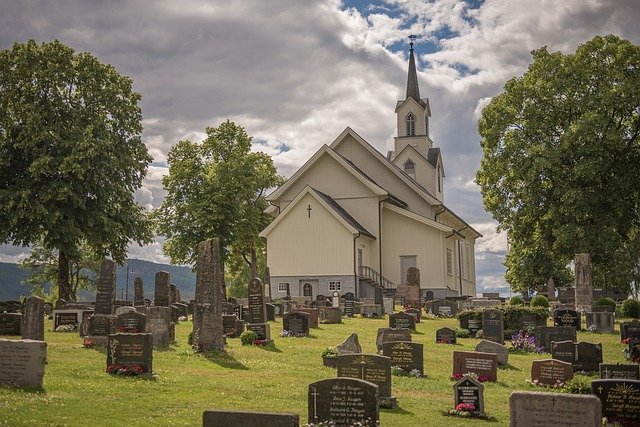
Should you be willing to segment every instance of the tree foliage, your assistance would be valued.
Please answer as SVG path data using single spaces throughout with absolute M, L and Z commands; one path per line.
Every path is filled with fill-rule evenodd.
M 587 252 L 591 254 L 594 269 L 606 269 L 629 240 L 640 219 L 639 205 L 640 195 L 639 177 L 640 151 L 638 136 L 640 129 L 640 47 L 610 35 L 605 37 L 598 37 L 580 46 L 574 54 L 549 53 L 545 47 L 534 51 L 532 64 L 523 76 L 509 80 L 501 93 L 483 110 L 479 125 L 483 155 L 477 176 L 486 208 L 498 222 L 500 230 L 506 230 L 512 244 L 506 262 L 508 269 L 507 278 L 516 290 L 525 290 L 550 277 L 566 277 L 566 266 L 575 253 Z
M 39 241 L 46 250 L 58 250 L 60 298 L 70 299 L 68 264 L 80 259 L 80 242 L 85 242 L 99 255 L 112 257 L 120 263 L 124 260 L 130 239 L 144 244 L 151 239 L 150 222 L 140 207 L 134 202 L 133 194 L 141 185 L 151 158 L 141 140 L 141 113 L 138 103 L 141 96 L 132 90 L 132 80 L 121 75 L 111 66 L 101 63 L 89 53 L 79 53 L 57 41 L 38 45 L 32 40 L 0 52 L 0 241 L 17 245 L 29 245 Z
M 245 265 L 250 266 L 253 276 L 258 276 L 259 260 L 264 260 L 264 243 L 258 236 L 259 232 L 269 224 L 271 218 L 263 212 L 268 206 L 265 196 L 266 191 L 281 184 L 283 180 L 277 174 L 271 158 L 262 152 L 251 152 L 251 139 L 242 127 L 228 120 L 217 127 L 207 127 L 206 132 L 207 138 L 199 144 L 184 139 L 172 147 L 168 155 L 169 173 L 163 179 L 163 184 L 168 193 L 159 209 L 154 212 L 160 233 L 166 237 L 163 251 L 170 256 L 172 264 L 195 264 L 197 243 L 212 237 L 219 238 L 222 256 L 227 268 L 232 268 L 236 277 Z

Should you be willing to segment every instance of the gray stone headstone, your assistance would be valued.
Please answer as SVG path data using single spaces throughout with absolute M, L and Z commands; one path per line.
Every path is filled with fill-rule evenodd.
M 41 389 L 43 384 L 47 351 L 47 343 L 41 340 L 32 340 L 28 339 L 18 340 L 12 340 L 0 338 L 0 386 L 13 386 L 23 388 L 28 388 Z
M 114 261 L 106 259 L 101 263 L 99 280 L 96 295 L 96 302 L 94 312 L 95 314 L 106 315 L 113 315 L 116 289 L 116 265 Z
M 254 427 L 299 427 L 299 415 L 286 413 L 274 413 L 243 411 L 219 410 L 208 410 L 203 413 L 203 427 L 245 427 L 249 426 Z
M 249 284 L 248 288 L 249 296 L 249 323 L 266 323 L 267 321 L 264 292 L 264 288 L 259 278 L 254 278 Z
M 156 348 L 166 348 L 171 344 L 175 326 L 171 320 L 171 310 L 169 307 L 157 306 L 147 307 L 147 322 L 146 331 L 153 335 L 153 346 Z
M 336 347 L 339 355 L 352 354 L 361 353 L 362 349 L 359 343 L 358 337 L 356 333 L 352 333 L 347 339 Z
M 192 343 L 194 350 L 205 352 L 214 350 L 218 351 L 224 349 L 224 341 L 222 319 L 223 288 L 224 274 L 221 263 L 218 239 L 209 239 L 198 244 L 198 258 L 196 266 L 196 295 L 193 320 Z
M 145 305 L 144 296 L 144 291 L 143 282 L 142 278 L 138 276 L 139 277 L 135 277 L 134 282 L 134 305 L 137 306 L 143 306 Z
M 177 288 L 175 284 L 171 283 L 169 286 L 169 298 L 170 304 L 172 304 L 178 302 L 177 297 Z
M 593 305 L 593 296 L 592 273 L 590 257 L 590 254 L 586 253 L 581 253 L 574 256 L 575 278 L 575 306 L 577 310 L 585 312 L 590 312 Z
M 29 296 L 25 301 L 24 313 L 22 318 L 21 333 L 22 339 L 44 341 L 44 299 L 34 296 Z
M 377 385 L 371 382 L 352 378 L 334 378 L 311 383 L 308 389 L 308 421 L 313 424 L 332 423 L 337 426 L 366 425 L 377 426 L 379 422 L 379 390 Z
M 153 351 L 153 336 L 148 333 L 118 333 L 108 336 L 107 349 L 107 372 L 111 372 L 114 369 L 121 369 L 126 367 L 137 366 L 142 367 L 142 373 L 152 373 Z
M 513 391 L 509 397 L 510 427 L 546 427 L 551 425 L 558 426 L 574 426 L 597 427 L 601 425 L 601 402 L 596 396 L 590 395 L 567 394 L 539 392 Z
M 342 377 L 355 378 L 372 382 L 378 386 L 381 398 L 391 397 L 391 366 L 389 357 L 377 355 L 360 353 L 362 354 L 351 354 L 338 356 L 336 363 L 338 377 Z
M 383 343 L 382 354 L 390 358 L 391 366 L 396 366 L 401 368 L 405 371 L 410 372 L 414 370 L 417 370 L 421 376 L 424 375 L 424 367 L 423 344 L 412 342 L 388 342 L 384 344 Z
M 338 324 L 342 323 L 342 311 L 340 307 L 325 307 L 324 310 L 324 317 L 323 322 L 329 324 Z
M 420 270 L 416 267 L 410 267 L 407 271 L 407 282 L 405 299 L 405 303 L 411 307 L 416 309 L 421 310 L 420 280 Z
M 476 345 L 475 350 L 477 352 L 491 353 L 496 354 L 498 363 L 503 366 L 508 364 L 508 358 L 509 354 L 508 350 L 505 345 L 483 339 Z
M 614 333 L 615 321 L 615 314 L 608 312 L 593 312 L 591 313 L 586 313 L 586 325 L 589 330 L 594 329 L 594 332 L 607 333 Z
M 169 307 L 170 305 L 170 274 L 164 271 L 156 272 L 155 280 L 154 306 L 165 307 Z

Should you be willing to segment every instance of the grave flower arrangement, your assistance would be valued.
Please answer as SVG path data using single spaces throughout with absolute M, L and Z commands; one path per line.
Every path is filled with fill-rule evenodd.
M 482 376 L 484 375 L 479 376 L 475 373 L 471 372 L 469 372 L 464 374 L 460 373 L 454 373 L 451 377 L 451 379 L 457 381 L 466 376 L 476 380 L 480 382 L 486 382 L 491 380 L 486 376 Z
M 408 371 L 399 366 L 392 366 L 391 369 L 391 373 L 396 376 L 407 377 L 419 378 L 423 378 L 423 376 L 418 369 L 413 369 L 410 371 Z
M 532 353 L 540 353 L 544 350 L 540 347 L 536 347 L 535 342 L 535 337 L 524 330 L 521 330 L 517 333 L 511 336 L 511 342 L 512 348 L 509 350 L 514 351 Z
M 621 343 L 626 345 L 629 344 L 630 340 L 630 338 L 626 338 L 626 339 L 621 340 Z
M 533 380 L 527 379 L 525 381 L 531 385 L 534 386 L 551 388 L 556 389 L 562 388 L 566 385 L 565 384 L 564 382 L 560 380 L 556 380 L 556 383 L 551 385 L 549 384 L 541 383 L 537 380 Z
M 243 346 L 244 345 L 254 345 L 254 341 L 257 341 L 258 337 L 256 333 L 252 331 L 249 330 L 244 332 L 240 335 L 240 340 Z
M 83 340 L 83 347 L 86 348 L 93 348 L 94 344 L 93 340 L 91 338 L 85 337 Z
M 475 411 L 475 405 L 468 403 L 460 403 L 453 409 L 444 412 L 444 415 L 452 416 L 456 416 L 464 418 L 475 418 L 488 420 L 493 418 L 484 413 L 480 413 Z
M 279 335 L 282 337 L 306 337 L 307 335 L 303 333 L 299 332 L 296 332 L 287 330 L 283 330 L 281 334 Z
M 112 364 L 107 367 L 107 373 L 114 374 L 131 376 L 135 376 L 141 374 L 145 371 L 143 367 L 139 365 L 124 365 Z

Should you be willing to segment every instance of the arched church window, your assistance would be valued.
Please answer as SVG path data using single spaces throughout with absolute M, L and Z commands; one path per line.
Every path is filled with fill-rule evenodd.
M 415 136 L 415 116 L 411 113 L 409 113 L 406 117 L 406 135 L 409 136 Z
M 408 159 L 404 164 L 404 169 L 405 173 L 415 179 L 415 163 L 410 159 Z

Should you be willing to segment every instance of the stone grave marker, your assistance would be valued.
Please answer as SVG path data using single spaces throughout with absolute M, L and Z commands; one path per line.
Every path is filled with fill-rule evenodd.
M 483 311 L 482 316 L 482 321 L 483 339 L 499 343 L 504 345 L 504 332 L 503 315 L 502 311 L 493 309 L 488 309 Z
M 389 315 L 389 327 L 396 329 L 400 328 L 407 329 L 411 331 L 415 330 L 416 319 L 413 315 L 402 312 L 400 312 Z
M 169 303 L 172 304 L 176 302 L 177 302 L 177 288 L 175 284 L 171 283 L 169 285 Z
M 394 299 L 385 297 L 384 299 L 383 297 L 383 309 L 385 313 L 389 314 L 393 314 L 394 312 Z
M 266 312 L 267 316 L 267 321 L 275 321 L 276 319 L 276 309 L 275 305 L 269 303 L 265 303 Z
M 233 306 L 232 311 L 233 312 L 229 314 L 234 314 L 241 320 L 245 320 L 245 310 L 243 306 L 238 304 Z
M 566 341 L 552 342 L 551 347 L 551 354 L 553 359 L 559 360 L 573 365 L 577 358 L 576 349 L 576 343 L 568 340 Z
M 640 365 L 636 364 L 610 364 L 600 363 L 599 368 L 599 375 L 600 379 L 632 379 L 636 380 L 640 379 Z
M 351 354 L 362 353 L 362 349 L 359 342 L 358 337 L 356 333 L 352 333 L 347 339 L 340 344 L 336 346 L 337 352 L 338 350 L 339 355 Z
M 79 336 L 83 338 L 90 335 L 91 322 L 90 318 L 84 317 L 86 318 L 83 318 L 78 328 L 79 334 Z
M 420 377 L 424 375 L 424 368 L 423 345 L 424 344 L 412 342 L 388 342 L 383 344 L 382 351 L 383 355 L 389 357 L 391 366 L 396 366 L 401 368 L 405 371 L 409 372 L 416 370 L 420 373 Z
M 367 317 L 382 317 L 383 313 L 383 309 L 382 306 L 375 304 L 362 304 L 360 307 L 360 312 L 362 316 Z
M 382 316 L 385 314 L 383 304 L 383 299 L 384 297 L 383 290 L 382 286 L 375 286 L 374 289 L 374 305 L 378 306 L 380 311 L 380 316 Z
M 404 312 L 408 314 L 413 315 L 416 320 L 416 322 L 419 322 L 421 318 L 421 312 L 418 310 L 414 308 L 408 308 L 410 309 L 405 309 Z
M 313 289 L 311 284 L 309 283 L 305 283 L 303 286 L 303 296 L 306 297 L 312 298 L 313 296 Z
M 640 357 L 640 339 L 634 338 L 629 338 L 628 346 L 627 351 L 628 355 L 626 356 L 633 361 L 634 360 L 638 360 Z
M 555 326 L 551 327 L 545 326 L 539 326 L 534 329 L 535 343 L 536 347 L 544 348 L 546 351 L 550 351 L 552 342 L 558 342 L 568 340 L 576 342 L 576 328 L 571 326 L 565 326 L 559 327 Z
M 538 383 L 552 386 L 560 383 L 564 383 L 568 380 L 573 378 L 573 368 L 571 363 L 569 363 L 554 359 L 546 359 L 544 360 L 536 360 L 532 362 L 531 375 L 531 381 Z
M 59 328 L 61 329 L 70 328 L 66 331 L 74 330 L 78 330 L 78 326 L 81 321 L 83 317 L 83 310 L 74 310 L 67 309 L 63 310 L 54 310 L 52 314 L 53 316 L 53 330 L 56 331 L 59 327 L 64 326 L 65 328 Z
M 472 337 L 475 337 L 477 333 L 481 329 L 481 323 L 478 319 L 464 316 L 460 320 L 460 327 L 463 329 L 468 329 Z
M 318 307 L 320 306 L 325 307 L 327 303 L 327 298 L 326 296 L 322 294 L 318 294 L 316 297 L 315 303 L 314 307 Z
M 505 345 L 483 339 L 476 345 L 475 350 L 477 352 L 491 353 L 497 355 L 497 360 L 500 365 L 504 366 L 508 364 L 508 358 L 509 354 L 508 350 Z
M 192 336 L 192 346 L 195 351 L 205 352 L 214 350 L 219 351 L 224 348 L 224 336 L 222 320 L 222 304 L 224 300 L 223 289 L 224 272 L 221 264 L 218 238 L 204 240 L 198 244 L 198 257 L 196 265 L 196 284 Z
M 436 343 L 453 344 L 457 344 L 457 337 L 456 332 L 453 328 L 444 327 L 436 330 Z
M 389 357 L 377 355 L 359 353 L 361 354 L 355 354 L 339 355 L 336 360 L 337 374 L 338 377 L 356 378 L 374 383 L 378 386 L 380 397 L 382 407 L 396 407 L 395 398 L 391 396 L 391 366 Z
M 309 315 L 309 324 L 310 328 L 317 328 L 319 325 L 319 309 L 315 308 L 296 308 L 294 311 L 305 313 Z
M 640 320 L 636 319 L 631 320 L 633 321 L 620 323 L 621 341 L 630 338 L 635 338 L 640 339 Z
M 142 373 L 146 373 L 151 374 L 153 371 L 152 367 L 153 355 L 153 336 L 148 333 L 117 333 L 109 335 L 107 346 L 107 372 L 112 372 L 119 369 L 135 366 L 142 368 Z
M 230 338 L 236 338 L 244 331 L 244 327 L 239 330 L 237 329 L 238 323 L 237 325 L 238 320 L 236 314 L 222 314 L 223 334 L 224 336 Z
M 342 311 L 340 307 L 327 307 L 323 309 L 324 315 L 323 322 L 329 324 L 338 324 L 342 323 Z
M 143 281 L 141 277 L 137 276 L 134 280 L 134 306 L 145 306 L 144 293 Z
M 614 420 L 624 426 L 640 426 L 640 380 L 614 379 L 598 379 L 591 382 L 592 393 L 600 400 L 602 407 L 602 416 Z
M 509 397 L 510 427 L 547 427 L 551 425 L 558 426 L 574 426 L 599 427 L 601 423 L 601 405 L 599 399 L 593 395 L 571 394 L 539 392 L 513 391 Z
M 453 374 L 464 375 L 471 372 L 484 377 L 488 378 L 489 381 L 497 381 L 497 358 L 496 354 L 476 352 L 454 351 L 453 354 Z
M 0 386 L 12 386 L 22 388 L 28 388 L 41 389 L 43 384 L 47 351 L 47 343 L 41 340 L 32 340 L 28 339 L 16 340 L 11 340 L 0 337 Z
M 375 426 L 379 425 L 379 390 L 377 385 L 371 382 L 352 378 L 335 378 L 318 381 L 310 384 L 308 390 L 308 422 L 316 424 L 333 422 L 337 426 L 348 426 L 357 424 Z
M 338 291 L 334 291 L 332 294 L 332 307 L 340 307 L 340 294 Z
M 299 427 L 299 415 L 287 413 L 275 413 L 244 411 L 220 410 L 208 410 L 203 413 L 203 427 L 245 427 L 249 426 L 254 427 Z
M 175 326 L 173 322 L 171 322 L 171 310 L 169 307 L 157 306 L 147 307 L 147 322 L 146 331 L 152 335 L 153 335 L 153 346 L 156 348 L 165 348 L 169 346 L 173 340 L 172 337 L 174 333 L 173 330 Z
M 96 301 L 94 311 L 94 315 L 113 315 L 116 289 L 116 265 L 114 261 L 106 259 L 101 262 L 100 272 L 96 296 Z
M 170 274 L 164 271 L 156 272 L 155 279 L 155 285 L 154 306 L 169 307 L 170 303 Z
M 33 340 L 44 341 L 44 299 L 34 296 L 26 297 L 24 311 L 22 318 L 21 331 L 21 338 L 24 340 Z
M 589 330 L 593 330 L 594 332 L 607 333 L 614 333 L 615 321 L 615 314 L 608 312 L 594 312 L 590 313 L 585 313 L 586 321 L 586 325 Z
M 271 340 L 270 329 L 270 325 L 267 323 L 256 323 L 252 324 L 250 323 L 246 325 L 247 330 L 250 330 L 257 334 L 257 340 L 269 341 Z
M 554 314 L 554 326 L 572 326 L 576 328 L 576 330 L 581 330 L 581 314 L 574 310 L 556 310 Z
M 420 270 L 416 267 L 411 267 L 407 270 L 406 283 L 406 289 L 405 304 L 412 308 L 420 310 L 421 308 L 420 281 Z
M 296 311 L 285 314 L 283 317 L 283 330 L 298 336 L 309 336 L 309 316 L 307 313 Z
M 552 342 L 551 354 L 553 358 L 559 360 L 572 364 L 574 371 L 586 371 L 590 372 L 599 370 L 599 364 L 602 363 L 602 345 L 593 343 L 583 342 L 575 343 L 570 341 Z
M 444 299 L 433 301 L 431 305 L 432 309 L 432 314 L 433 314 L 439 317 L 451 317 L 457 315 L 457 305 L 455 301 Z
M 0 313 L 0 336 L 21 336 L 21 330 L 22 314 L 16 313 Z
M 454 407 L 456 407 L 462 403 L 474 405 L 474 410 L 471 412 L 480 414 L 484 412 L 484 402 L 483 391 L 484 387 L 482 383 L 468 376 L 464 376 L 453 385 L 454 397 Z
M 588 253 L 581 253 L 579 254 L 575 254 L 574 259 L 575 283 L 575 305 L 576 309 L 581 311 L 590 312 L 593 305 L 593 293 L 592 274 L 590 254 Z
M 346 317 L 354 317 L 354 304 L 355 296 L 352 292 L 348 292 L 344 294 L 344 313 Z
M 259 278 L 254 278 L 249 284 L 248 288 L 249 290 L 249 323 L 266 323 L 267 321 L 264 292 L 264 288 Z
M 388 342 L 399 341 L 412 341 L 410 330 L 402 328 L 403 329 L 385 328 L 379 328 L 377 332 L 376 345 L 378 351 L 382 351 L 384 344 Z
M 116 316 L 115 327 L 117 333 L 144 333 L 146 330 L 146 325 L 147 317 L 145 314 L 135 311 L 130 311 Z
M 537 326 L 545 326 L 546 322 L 538 317 L 532 314 L 523 314 L 518 317 L 517 321 L 518 329 L 527 331 L 532 330 Z

